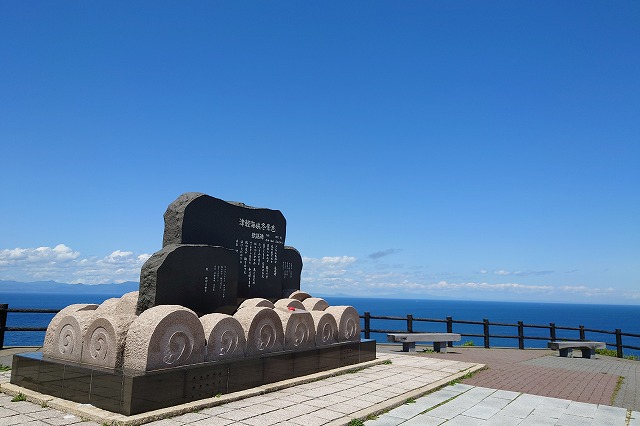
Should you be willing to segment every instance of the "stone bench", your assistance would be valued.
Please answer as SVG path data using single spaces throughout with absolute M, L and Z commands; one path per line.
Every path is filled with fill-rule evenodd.
M 403 345 L 403 352 L 415 352 L 415 346 L 416 342 L 433 342 L 435 351 L 445 353 L 447 352 L 447 346 L 448 342 L 461 341 L 461 335 L 456 333 L 392 333 L 387 335 L 388 342 L 401 342 Z
M 559 350 L 559 355 L 562 357 L 568 357 L 570 351 L 574 349 L 580 349 L 582 353 L 582 358 L 595 358 L 595 349 L 602 349 L 606 348 L 606 344 L 604 342 L 590 341 L 553 341 L 548 343 L 548 348 L 554 350 Z

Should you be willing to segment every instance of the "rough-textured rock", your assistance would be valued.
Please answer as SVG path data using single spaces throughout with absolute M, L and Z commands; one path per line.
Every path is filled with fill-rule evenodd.
M 283 258 L 282 265 L 283 269 L 282 290 L 282 297 L 288 297 L 287 293 L 291 290 L 299 290 L 300 288 L 301 274 L 303 266 L 302 258 L 298 250 L 290 246 L 285 246 L 283 252 Z
M 323 311 L 334 316 L 338 325 L 338 342 L 349 341 L 360 341 L 360 334 L 361 332 L 360 321 L 358 313 L 353 307 L 349 306 L 330 306 Z
M 281 296 L 283 281 L 284 242 L 286 235 L 286 220 L 280 211 L 263 208 L 254 208 L 241 203 L 228 202 L 205 194 L 192 192 L 183 194 L 169 205 L 164 215 L 165 223 L 163 246 L 174 244 L 202 244 L 225 247 L 236 251 L 239 256 L 239 278 L 238 295 L 242 298 L 262 297 L 267 298 L 277 298 Z M 291 253 L 287 259 L 291 264 L 288 282 L 295 279 L 295 266 Z
M 314 323 L 313 318 L 309 312 L 301 310 L 297 311 L 288 311 L 276 309 L 274 310 L 281 319 L 284 333 L 284 350 L 302 350 L 314 348 L 316 345 L 315 338 L 316 340 L 315 332 L 316 328 Z
M 302 303 L 306 310 L 311 311 L 324 311 L 329 305 L 324 299 L 311 297 L 303 300 Z
M 126 339 L 124 358 L 124 368 L 137 371 L 148 371 L 163 368 L 174 367 L 204 362 L 205 358 L 205 336 L 202 324 L 194 312 L 184 307 L 175 305 L 160 305 L 149 309 L 140 314 L 130 326 Z
M 305 310 L 305 308 L 303 304 L 298 300 L 294 299 L 278 299 L 274 304 L 275 309 L 285 310 L 289 310 L 289 308 L 299 309 L 301 310 Z
M 283 351 L 284 345 L 284 336 L 282 324 L 280 318 L 273 309 L 261 307 L 263 308 L 244 308 L 236 312 L 234 316 L 241 324 L 245 333 L 247 344 L 246 351 L 247 357 L 266 353 Z
M 303 301 L 306 299 L 311 297 L 311 295 L 306 292 L 298 290 L 296 290 L 289 295 L 288 298 L 293 299 L 300 300 L 298 301 Z
M 213 313 L 217 309 L 226 305 L 235 305 L 237 298 L 238 272 L 238 255 L 234 250 L 206 245 L 169 245 L 154 254 L 146 261 L 141 270 L 140 281 L 140 288 L 137 306 L 138 314 L 153 306 L 168 304 L 177 304 L 193 310 L 200 314 Z
M 228 315 L 216 313 L 201 316 L 200 320 L 203 326 L 206 340 L 206 361 L 212 361 L 224 359 L 241 358 L 245 357 L 246 343 L 246 337 L 243 328 L 236 318 Z
M 46 332 L 42 352 L 44 356 L 59 359 L 80 362 L 82 353 L 82 338 L 94 317 L 98 305 L 92 304 L 73 304 L 59 311 L 50 322 Z
M 264 307 L 273 309 L 274 308 L 274 304 L 270 301 L 266 299 L 262 298 L 251 298 L 243 301 L 238 308 L 238 309 L 247 308 Z
M 316 333 L 315 334 L 315 342 L 318 347 L 332 344 L 338 342 L 338 326 L 335 318 L 332 314 L 322 311 L 309 311 L 309 313 L 313 319 Z

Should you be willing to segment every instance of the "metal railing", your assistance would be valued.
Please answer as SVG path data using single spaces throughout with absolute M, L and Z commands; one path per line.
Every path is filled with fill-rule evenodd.
M 419 322 L 436 323 L 446 324 L 446 332 L 451 333 L 455 332 L 465 337 L 474 337 L 483 338 L 484 348 L 491 348 L 491 338 L 510 339 L 517 340 L 518 349 L 525 349 L 525 340 L 543 340 L 547 341 L 568 340 L 586 340 L 586 333 L 595 333 L 615 336 L 615 342 L 604 342 L 609 347 L 615 348 L 617 357 L 622 359 L 624 355 L 623 349 L 640 350 L 640 346 L 634 346 L 623 343 L 623 337 L 640 338 L 640 334 L 624 333 L 620 329 L 610 330 L 602 330 L 586 328 L 581 324 L 577 327 L 557 326 L 554 322 L 547 325 L 526 324 L 521 321 L 514 323 L 490 322 L 487 318 L 480 321 L 454 320 L 451 316 L 445 319 L 415 318 L 410 313 L 406 317 L 384 316 L 374 316 L 367 312 L 359 317 L 365 321 L 361 331 L 365 338 L 370 338 L 371 333 L 407 333 L 420 332 L 414 329 L 414 324 Z M 371 320 L 385 320 L 406 322 L 406 329 L 398 330 L 376 329 L 371 328 Z M 465 333 L 454 330 L 454 324 L 462 324 L 478 326 L 482 326 L 482 333 Z M 548 336 L 525 335 L 525 329 L 548 329 Z M 511 327 L 518 334 L 491 334 L 496 327 Z M 567 331 L 578 332 L 578 339 L 558 335 L 558 331 Z M 453 346 L 450 341 L 447 346 Z
M 47 327 L 6 327 L 8 313 L 42 313 L 46 314 L 57 313 L 61 310 L 57 309 L 41 309 L 17 308 L 9 309 L 7 304 L 0 304 L 0 349 L 4 348 L 4 337 L 6 331 L 15 332 L 37 332 L 46 331 Z
M 436 323 L 445 324 L 446 332 L 451 333 L 457 332 L 460 336 L 483 338 L 484 348 L 490 348 L 492 338 L 517 340 L 518 349 L 525 349 L 525 340 L 586 340 L 586 333 L 595 333 L 614 336 L 616 342 L 604 342 L 609 347 L 615 348 L 617 357 L 624 358 L 624 349 L 630 349 L 640 351 L 640 346 L 634 346 L 623 343 L 623 337 L 635 338 L 640 339 L 640 334 L 624 333 L 620 329 L 610 330 L 602 330 L 586 328 L 581 324 L 577 327 L 557 326 L 554 322 L 546 325 L 525 324 L 521 321 L 514 323 L 490 322 L 487 318 L 480 321 L 454 320 L 451 316 L 445 319 L 415 318 L 410 313 L 406 317 L 384 316 L 374 316 L 367 312 L 360 316 L 364 323 L 362 330 L 365 338 L 370 338 L 371 333 L 386 333 L 420 332 L 414 329 L 414 323 Z M 6 327 L 8 313 L 32 313 L 55 314 L 61 310 L 55 309 L 39 309 L 17 308 L 9 309 L 7 304 L 0 304 L 0 349 L 3 349 L 5 332 L 39 332 L 46 331 L 46 327 Z M 406 322 L 406 329 L 397 330 L 379 329 L 371 329 L 371 320 L 400 321 Z M 454 324 L 461 324 L 477 326 L 482 326 L 482 333 L 467 333 L 454 331 Z M 517 334 L 491 334 L 496 327 L 506 327 L 515 328 Z M 525 335 L 525 329 L 548 329 L 548 336 Z M 578 339 L 558 335 L 558 331 L 567 331 L 578 332 Z M 448 346 L 453 346 L 450 341 Z

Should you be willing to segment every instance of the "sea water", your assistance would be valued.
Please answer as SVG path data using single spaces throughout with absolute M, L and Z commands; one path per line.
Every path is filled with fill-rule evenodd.
M 587 329 L 614 331 L 619 328 L 623 333 L 640 334 L 640 305 L 611 305 L 470 301 L 407 299 L 393 299 L 338 297 L 325 297 L 329 305 L 351 305 L 362 315 L 367 311 L 373 316 L 406 317 L 408 313 L 414 316 L 413 332 L 423 331 L 446 332 L 446 324 L 441 322 L 425 322 L 414 319 L 447 319 L 481 322 L 485 319 L 492 323 L 516 324 L 519 320 L 528 325 L 548 326 L 553 322 L 559 327 L 577 328 L 581 324 Z M 93 303 L 98 304 L 111 297 L 118 297 L 122 295 L 24 294 L 0 293 L 0 303 L 8 303 L 10 308 L 42 308 L 61 309 L 73 303 Z M 46 327 L 55 314 L 8 313 L 7 327 Z M 5 346 L 30 346 L 41 345 L 44 339 L 44 332 L 5 332 Z M 483 326 L 475 324 L 454 324 L 452 332 L 463 334 L 461 343 L 472 342 L 476 346 L 484 346 L 483 337 L 464 336 L 464 334 L 483 334 Z M 549 328 L 533 328 L 525 327 L 524 336 L 538 336 L 541 340 L 525 339 L 525 347 L 545 347 L 550 335 Z M 380 320 L 372 319 L 371 329 L 406 331 L 407 320 Z M 517 327 L 490 325 L 490 335 L 517 336 Z M 489 339 L 491 347 L 518 347 L 518 340 L 514 338 L 493 338 Z M 615 335 L 586 331 L 586 339 L 615 344 Z M 565 330 L 556 330 L 556 339 L 579 339 L 579 331 Z M 640 338 L 623 336 L 623 344 L 640 347 Z M 371 337 L 381 342 L 386 341 L 386 333 L 372 333 Z M 625 349 L 624 353 L 630 355 L 640 355 L 638 350 Z

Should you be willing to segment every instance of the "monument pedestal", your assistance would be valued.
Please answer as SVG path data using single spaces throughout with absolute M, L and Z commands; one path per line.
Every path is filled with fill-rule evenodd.
M 376 356 L 376 340 L 363 340 L 359 342 L 345 342 L 303 351 L 288 351 L 266 354 L 256 357 L 225 361 L 218 361 L 140 373 L 114 369 L 107 369 L 89 365 L 45 358 L 39 352 L 14 355 L 10 383 L 42 393 L 126 415 L 132 415 L 223 394 L 235 392 L 267 384 L 373 360 Z

